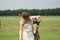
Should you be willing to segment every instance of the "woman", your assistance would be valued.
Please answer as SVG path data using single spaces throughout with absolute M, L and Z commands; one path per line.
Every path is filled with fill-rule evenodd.
M 33 24 L 28 13 L 27 12 L 23 12 L 22 15 L 23 20 L 20 21 L 20 39 L 18 40 L 34 40 L 34 37 L 32 24 Z

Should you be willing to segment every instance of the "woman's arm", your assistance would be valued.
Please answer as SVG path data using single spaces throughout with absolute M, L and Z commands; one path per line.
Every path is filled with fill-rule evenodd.
M 42 16 L 30 16 L 30 20 L 31 19 L 37 18 L 38 21 L 41 17 Z
M 24 22 L 20 21 L 20 40 L 22 40 L 23 32 L 23 23 Z

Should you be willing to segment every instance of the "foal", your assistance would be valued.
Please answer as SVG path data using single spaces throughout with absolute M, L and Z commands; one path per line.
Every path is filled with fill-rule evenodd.
M 33 21 L 33 25 L 34 31 L 34 36 L 35 40 L 39 40 L 40 39 L 38 31 L 40 21 L 36 20 L 38 19 L 36 17 Z

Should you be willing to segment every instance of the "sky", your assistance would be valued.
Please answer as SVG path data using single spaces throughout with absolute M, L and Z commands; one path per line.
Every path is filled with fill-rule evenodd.
M 54 8 L 60 8 L 60 0 L 0 0 L 0 10 L 4 10 L 11 9 L 11 10 L 18 9 L 41 9 Z

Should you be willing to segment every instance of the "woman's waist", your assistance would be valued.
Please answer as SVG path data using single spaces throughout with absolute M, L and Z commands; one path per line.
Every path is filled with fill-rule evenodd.
M 32 32 L 32 30 L 30 29 L 25 29 L 22 31 L 27 32 Z

